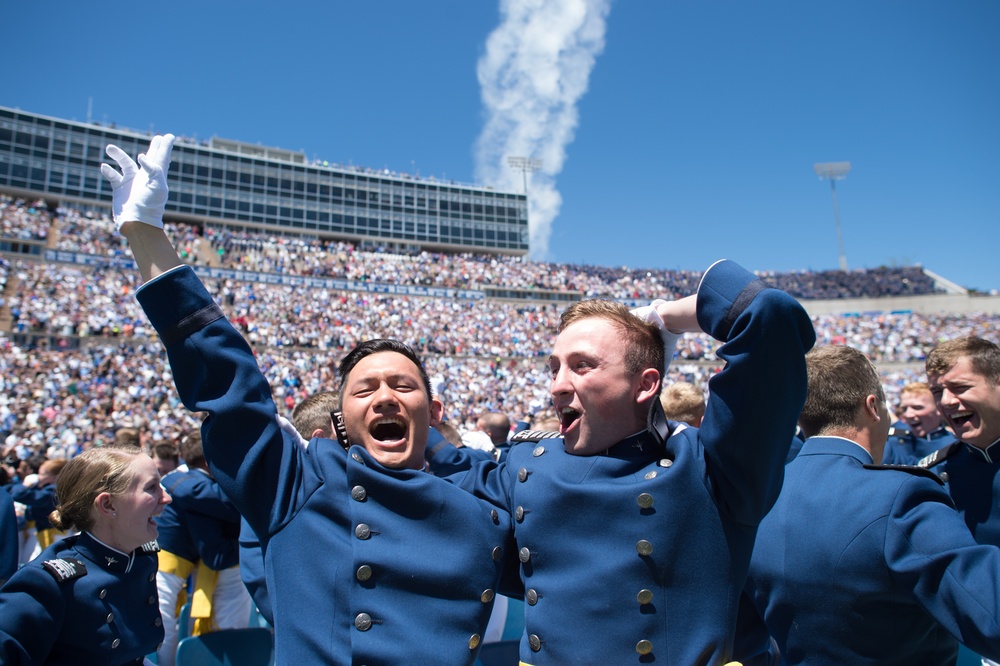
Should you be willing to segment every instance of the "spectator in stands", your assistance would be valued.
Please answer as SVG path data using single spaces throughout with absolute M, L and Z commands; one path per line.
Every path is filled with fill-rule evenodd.
M 440 420 L 442 404 L 431 396 L 430 381 L 415 352 L 392 339 L 363 342 L 339 364 L 341 404 L 350 451 L 329 440 L 314 439 L 307 450 L 281 429 L 269 387 L 243 337 L 231 326 L 189 267 L 184 267 L 161 227 L 172 136 L 154 138 L 139 167 L 121 150 L 109 145 L 108 152 L 123 171 L 101 168 L 113 184 L 115 214 L 146 282 L 136 295 L 167 348 L 180 397 L 190 410 L 209 413 L 202 428 L 204 449 L 215 478 L 253 528 L 273 566 L 267 568 L 267 585 L 274 611 L 276 660 L 281 663 L 352 663 L 370 660 L 387 663 L 474 663 L 500 575 L 500 553 L 510 549 L 510 516 L 488 508 L 456 487 L 421 471 L 428 430 Z M 363 563 L 353 570 L 313 565 L 323 561 Z M 445 551 L 449 566 L 440 566 Z
M 692 383 L 686 382 L 675 382 L 665 387 L 661 393 L 660 399 L 666 418 L 670 420 L 683 422 L 694 427 L 700 427 L 705 411 L 705 402 L 704 393 Z
M 955 664 L 959 640 L 989 656 L 1000 657 L 1000 550 L 976 544 L 935 475 L 917 467 L 889 467 L 872 464 L 881 458 L 891 419 L 877 372 L 865 355 L 849 347 L 829 346 L 815 349 L 807 355 L 809 390 L 799 421 L 807 438 L 798 457 L 787 466 L 786 478 L 777 502 L 760 524 L 747 583 L 747 598 L 767 628 L 758 625 L 755 639 L 745 626 L 737 641 L 746 652 L 735 655 L 742 660 L 768 649 L 767 632 L 775 641 L 784 664 Z
M 61 472 L 57 488 L 58 506 L 50 518 L 54 526 L 63 530 L 79 529 L 81 533 L 56 542 L 14 574 L 0 590 L 0 662 L 7 664 L 84 664 L 139 663 L 154 650 L 163 638 L 155 585 L 157 528 L 154 519 L 170 501 L 159 484 L 159 477 L 150 457 L 141 451 L 103 448 L 87 451 L 72 459 Z
M 0 467 L 0 588 L 18 568 L 19 548 L 19 538 L 18 519 L 13 500 L 7 490 L 7 472 Z
M 115 447 L 124 448 L 142 448 L 140 429 L 133 427 L 123 427 L 116 430 L 113 443 Z
M 31 554 L 22 558 L 24 563 L 36 557 L 41 551 L 67 535 L 49 522 L 49 516 L 56 507 L 57 479 L 68 461 L 61 460 L 46 460 L 39 466 L 36 480 L 12 484 L 8 489 L 13 500 L 25 506 L 25 519 L 34 523 L 34 537 L 36 544 Z

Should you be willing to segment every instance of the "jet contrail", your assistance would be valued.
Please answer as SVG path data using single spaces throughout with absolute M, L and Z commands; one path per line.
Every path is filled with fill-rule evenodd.
M 610 0 L 500 0 L 501 23 L 490 35 L 477 69 L 485 113 L 485 123 L 476 145 L 476 176 L 479 181 L 510 191 L 522 191 L 523 174 L 510 168 L 505 160 L 509 156 L 521 156 L 541 160 L 541 170 L 529 178 L 529 215 L 531 256 L 536 259 L 546 259 L 552 222 L 559 213 L 562 200 L 554 181 L 563 166 L 566 146 L 573 140 L 578 121 L 577 102 L 587 90 L 589 75 L 604 46 L 606 18 L 610 9 Z

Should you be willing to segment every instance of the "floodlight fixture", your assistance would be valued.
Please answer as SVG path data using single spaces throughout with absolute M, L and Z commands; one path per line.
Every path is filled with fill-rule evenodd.
M 520 156 L 507 156 L 507 162 L 508 166 L 515 170 L 522 171 L 524 192 L 527 196 L 527 173 L 537 171 L 542 168 L 542 161 L 539 159 Z
M 841 271 L 847 271 L 848 269 L 844 248 L 835 185 L 836 181 L 845 179 L 851 168 L 851 162 L 838 162 L 818 163 L 814 164 L 814 171 L 821 180 L 829 180 L 831 188 L 835 217 L 836 229 L 838 239 L 839 255 L 839 263 Z

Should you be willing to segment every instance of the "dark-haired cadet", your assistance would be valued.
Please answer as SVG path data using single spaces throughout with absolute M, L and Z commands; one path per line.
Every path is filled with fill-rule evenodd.
M 150 457 L 139 449 L 126 450 L 109 447 L 88 450 L 66 463 L 57 482 L 57 507 L 49 519 L 58 530 L 80 529 L 81 533 L 56 542 L 14 574 L 0 590 L 0 662 L 3 666 L 100 664 L 117 665 L 142 663 L 145 656 L 155 651 L 164 634 L 157 601 L 156 577 L 157 561 L 157 516 L 171 500 L 160 485 L 160 477 Z
M 114 217 L 128 240 L 144 282 L 136 296 L 165 345 L 179 394 L 189 410 L 208 413 L 202 427 L 204 449 L 215 478 L 259 537 L 264 553 L 266 583 L 274 613 L 276 661 L 281 664 L 473 664 L 491 611 L 505 551 L 511 549 L 511 516 L 422 471 L 428 431 L 441 418 L 442 404 L 433 397 L 427 374 L 412 348 L 394 340 L 374 340 L 359 345 L 340 364 L 341 406 L 350 447 L 346 449 L 333 439 L 315 438 L 305 447 L 280 427 L 269 387 L 249 347 L 189 267 L 184 266 L 161 227 L 173 135 L 155 137 L 137 165 L 114 145 L 107 149 L 122 171 L 102 166 L 114 189 Z

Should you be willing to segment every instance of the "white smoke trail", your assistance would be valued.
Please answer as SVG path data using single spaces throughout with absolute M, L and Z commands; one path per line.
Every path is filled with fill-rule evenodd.
M 563 167 L 566 146 L 573 140 L 578 118 L 576 104 L 587 90 L 589 77 L 597 56 L 603 51 L 606 20 L 611 0 L 500 0 L 501 23 L 490 35 L 477 69 L 485 113 L 485 124 L 476 146 L 476 176 L 478 180 L 508 191 L 522 192 L 523 174 L 507 166 L 507 156 L 535 158 L 542 162 L 541 171 L 529 175 L 529 219 L 531 254 L 534 259 L 547 258 L 551 225 L 561 209 L 562 197 L 556 188 L 555 177 Z

